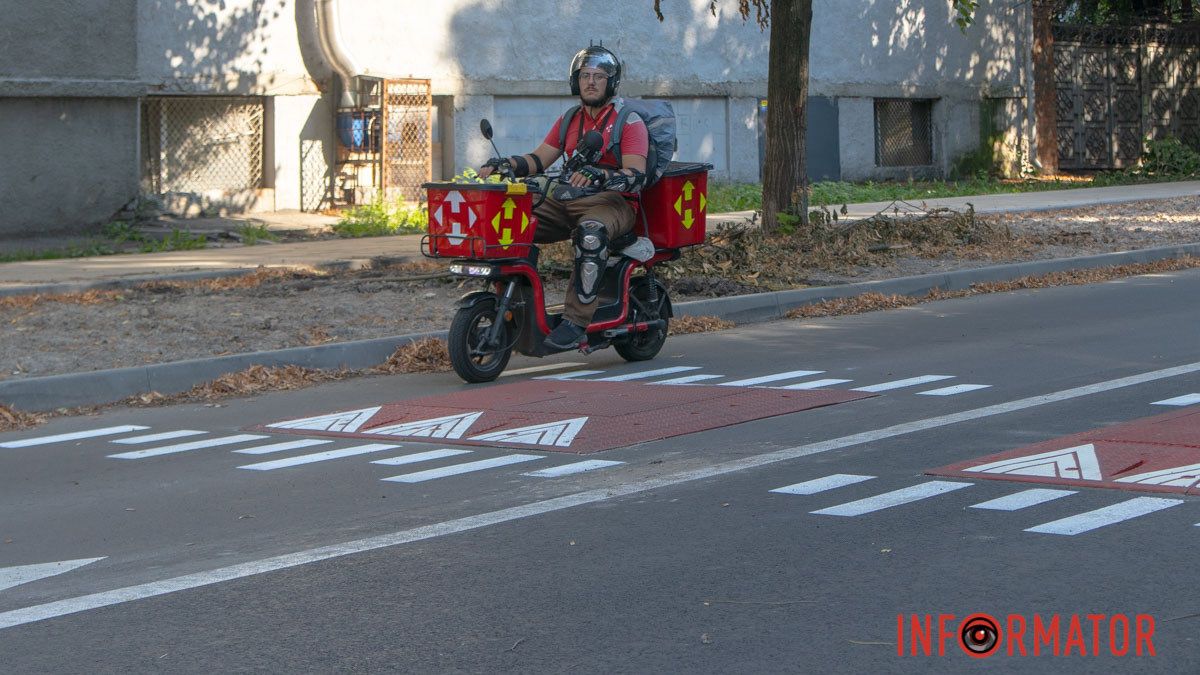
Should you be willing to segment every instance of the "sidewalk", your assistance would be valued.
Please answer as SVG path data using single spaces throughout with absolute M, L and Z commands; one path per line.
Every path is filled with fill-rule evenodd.
M 228 275 L 264 266 L 273 267 L 321 268 L 364 265 L 374 258 L 420 260 L 420 235 L 401 236 L 343 239 L 143 254 L 132 254 L 0 264 L 0 296 L 39 292 L 60 292 L 166 278 L 195 278 Z M 1124 202 L 1200 195 L 1200 181 L 1184 182 L 935 199 L 910 202 L 926 208 L 945 207 L 961 210 L 970 202 L 978 213 L 1045 210 Z M 847 219 L 869 217 L 891 206 L 891 201 L 848 205 Z M 742 222 L 754 213 L 747 211 L 709 215 L 709 227 L 721 222 Z

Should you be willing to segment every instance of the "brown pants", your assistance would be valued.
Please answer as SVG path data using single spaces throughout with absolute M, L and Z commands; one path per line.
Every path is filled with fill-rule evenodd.
M 603 192 L 598 194 L 564 202 L 557 201 L 549 197 L 534 211 L 539 221 L 534 238 L 535 243 L 550 243 L 569 239 L 580 222 L 590 220 L 604 223 L 610 241 L 632 230 L 634 225 L 634 212 L 623 196 L 615 192 Z M 575 276 L 573 271 L 566 295 L 564 316 L 575 324 L 585 326 L 589 324 L 598 304 L 596 300 L 586 304 L 581 302 L 575 290 Z

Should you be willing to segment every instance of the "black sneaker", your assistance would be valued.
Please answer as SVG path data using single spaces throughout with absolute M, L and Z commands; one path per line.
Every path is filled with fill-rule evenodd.
M 571 349 L 577 347 L 586 334 L 586 329 L 577 325 L 570 321 L 564 319 L 557 325 L 545 339 L 544 343 L 547 347 L 564 350 Z

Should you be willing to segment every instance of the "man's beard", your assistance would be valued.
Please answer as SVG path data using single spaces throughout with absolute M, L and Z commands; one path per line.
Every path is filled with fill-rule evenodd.
M 581 93 L 580 96 L 582 102 L 585 106 L 594 107 L 601 107 L 607 100 L 604 90 L 592 95 L 585 93 Z

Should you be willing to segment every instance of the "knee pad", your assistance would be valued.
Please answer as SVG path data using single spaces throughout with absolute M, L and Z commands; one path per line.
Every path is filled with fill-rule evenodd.
M 582 221 L 575 230 L 573 238 L 575 258 L 575 291 L 582 304 L 589 304 L 595 300 L 608 256 L 608 237 L 605 225 L 597 221 Z

